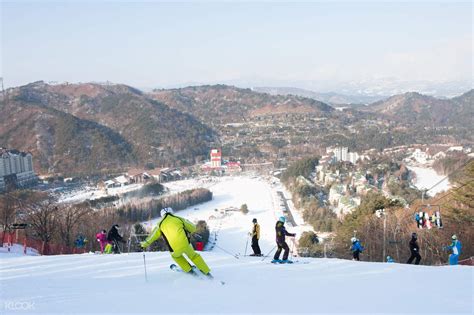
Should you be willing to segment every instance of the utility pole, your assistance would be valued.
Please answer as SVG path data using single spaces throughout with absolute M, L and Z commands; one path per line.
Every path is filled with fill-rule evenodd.
M 383 261 L 385 260 L 386 254 L 386 215 L 384 212 L 383 217 Z

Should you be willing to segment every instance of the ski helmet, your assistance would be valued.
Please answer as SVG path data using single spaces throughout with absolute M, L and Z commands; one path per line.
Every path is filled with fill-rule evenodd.
M 163 217 L 167 214 L 172 214 L 174 213 L 172 208 L 170 207 L 165 207 L 167 208 L 163 208 L 160 212 L 161 217 Z
M 412 233 L 412 237 L 413 239 L 417 239 L 417 233 Z
M 253 218 L 252 222 L 255 223 L 257 223 L 257 219 L 255 218 Z
M 279 222 L 285 223 L 286 219 L 284 216 L 282 216 L 279 218 Z
M 454 233 L 451 238 L 453 239 L 451 240 L 457 240 L 457 237 Z
M 356 237 L 352 237 L 351 240 L 352 243 L 354 243 L 358 240 L 357 239 Z

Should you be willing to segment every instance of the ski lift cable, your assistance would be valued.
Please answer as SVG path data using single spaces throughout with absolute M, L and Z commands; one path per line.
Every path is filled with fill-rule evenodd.
M 457 191 L 463 187 L 466 186 L 471 183 L 474 182 L 474 178 L 473 180 L 471 180 L 466 183 L 465 183 L 462 185 L 453 189 L 447 193 L 443 196 L 437 199 L 436 202 L 438 202 L 446 197 L 451 194 Z
M 474 161 L 473 159 L 469 159 L 466 163 L 463 164 L 447 175 L 442 179 L 431 187 L 428 189 L 423 191 L 425 192 L 425 193 L 431 190 L 440 184 L 445 180 L 449 178 L 449 176 L 450 176 L 455 173 L 462 169 L 468 164 L 472 161 Z
M 431 190 L 437 186 L 452 175 L 463 169 L 463 168 L 471 162 L 474 161 L 474 159 L 469 159 L 469 160 L 448 174 L 442 179 L 431 187 L 429 189 L 423 190 L 423 194 Z M 410 204 L 415 201 L 419 197 L 415 197 L 411 200 L 406 202 L 409 204 Z M 465 186 L 463 185 L 459 187 L 458 188 Z

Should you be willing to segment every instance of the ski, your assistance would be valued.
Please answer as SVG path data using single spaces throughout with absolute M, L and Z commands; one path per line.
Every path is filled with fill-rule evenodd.
M 293 261 L 286 261 L 286 262 L 282 260 L 272 260 L 270 263 L 274 265 L 278 265 L 293 264 L 308 264 L 311 262 L 307 261 L 301 261 L 297 260 Z
M 201 272 L 194 266 L 191 268 L 193 268 L 193 272 L 191 273 L 187 273 L 185 272 L 179 267 L 175 264 L 171 264 L 170 267 L 170 268 L 172 271 L 184 273 L 189 274 L 193 276 L 197 279 L 204 280 L 213 280 L 218 281 L 221 285 L 225 285 L 226 284 L 225 282 L 220 280 L 216 280 L 211 274 L 206 275 Z

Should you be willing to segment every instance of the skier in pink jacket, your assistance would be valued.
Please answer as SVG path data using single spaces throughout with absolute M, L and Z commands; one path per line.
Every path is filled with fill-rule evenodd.
M 104 249 L 105 247 L 108 243 L 107 238 L 107 234 L 106 230 L 102 230 L 101 232 L 96 234 L 96 238 L 99 243 L 100 243 L 101 253 L 104 253 Z

